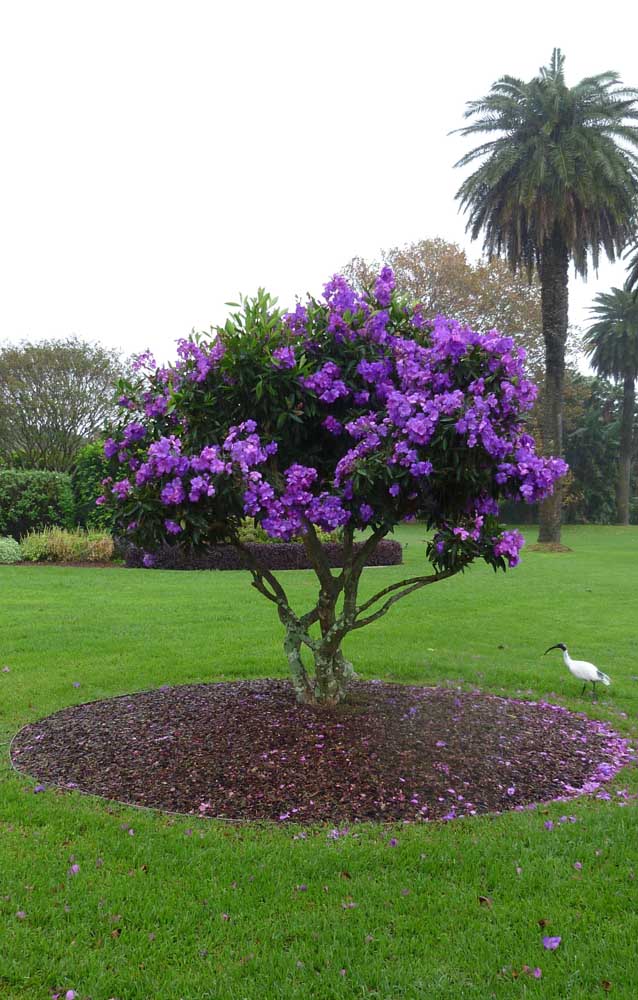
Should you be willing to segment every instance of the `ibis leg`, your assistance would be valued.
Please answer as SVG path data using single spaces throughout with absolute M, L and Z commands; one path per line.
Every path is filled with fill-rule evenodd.
M 581 697 L 583 696 L 586 690 L 587 686 L 587 682 L 585 682 L 582 689 L 581 693 Z

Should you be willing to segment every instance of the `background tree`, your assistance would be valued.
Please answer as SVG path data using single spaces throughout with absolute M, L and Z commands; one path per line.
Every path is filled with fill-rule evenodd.
M 592 365 L 599 375 L 622 382 L 623 392 L 621 418 L 619 462 L 617 481 L 617 519 L 620 524 L 628 525 L 630 516 L 630 491 L 633 448 L 633 428 L 635 405 L 635 383 L 638 376 L 638 302 L 627 288 L 614 288 L 608 293 L 600 293 L 596 297 L 591 311 L 597 320 L 585 333 L 584 350 L 590 357 Z
M 44 340 L 36 343 L 24 342 L 16 346 L 6 345 L 0 348 L 0 453 L 8 463 L 24 468 L 70 471 L 81 446 L 95 437 L 114 413 L 116 383 L 126 370 L 124 362 L 116 351 L 74 338 L 59 340 Z
M 392 271 L 385 267 L 371 292 L 360 294 L 338 276 L 325 286 L 323 302 L 311 300 L 283 317 L 265 293 L 243 304 L 211 342 L 199 338 L 179 343 L 177 365 L 158 370 L 148 357 L 137 360 L 138 380 L 122 387 L 123 422 L 105 445 L 116 479 L 106 483 L 105 500 L 118 504 L 118 521 L 134 541 L 150 550 L 146 563 L 152 566 L 152 551 L 167 540 L 195 547 L 225 538 L 246 554 L 254 588 L 275 605 L 285 630 L 284 646 L 299 701 L 336 703 L 344 697 L 354 670 L 341 651 L 344 638 L 350 633 L 378 620 L 401 598 L 462 571 L 478 557 L 496 569 L 516 565 L 522 538 L 515 532 L 502 532 L 497 519 L 499 499 L 506 495 L 532 502 L 546 495 L 565 468 L 563 461 L 537 457 L 521 416 L 534 402 L 535 388 L 525 377 L 520 353 L 511 339 L 496 333 L 479 335 L 449 319 L 426 323 L 422 310 L 395 293 Z M 303 613 L 296 612 L 280 580 L 249 554 L 238 535 L 245 516 L 253 517 L 272 538 L 301 537 L 320 586 L 316 604 Z M 360 600 L 359 583 L 367 557 L 402 518 L 420 516 L 434 533 L 425 548 L 429 565 L 421 576 L 400 580 Z M 316 530 L 343 528 L 344 569 L 332 572 Z M 305 668 L 303 649 L 313 658 L 314 676 Z M 355 530 L 367 532 L 361 546 L 355 546 Z
M 636 243 L 630 252 L 628 263 L 628 276 L 625 283 L 625 289 L 633 293 L 634 299 L 638 298 L 638 243 Z
M 565 456 L 569 466 L 569 483 L 565 490 L 565 510 L 567 520 L 578 523 L 610 524 L 615 520 L 617 510 L 616 485 L 618 478 L 618 469 L 622 398 L 617 386 L 606 379 L 584 375 L 568 370 L 566 380 L 565 409 Z
M 632 238 L 638 188 L 638 129 L 631 123 L 638 119 L 638 91 L 624 87 L 616 73 L 608 72 L 586 78 L 570 89 L 564 79 L 564 56 L 555 48 L 550 64 L 528 83 L 507 75 L 495 83 L 486 97 L 468 103 L 465 117 L 476 119 L 460 131 L 464 136 L 491 136 L 455 164 L 460 168 L 481 160 L 480 166 L 462 183 L 457 196 L 469 215 L 468 228 L 474 240 L 482 233 L 488 258 L 504 254 L 513 270 L 526 269 L 530 278 L 535 270 L 540 278 L 542 323 L 546 360 L 543 445 L 557 455 L 562 453 L 562 419 L 566 340 L 568 327 L 568 267 L 571 259 L 578 274 L 586 276 L 589 256 L 596 269 L 602 249 L 612 261 Z M 560 540 L 561 500 L 559 489 L 541 508 L 539 541 L 554 542 Z

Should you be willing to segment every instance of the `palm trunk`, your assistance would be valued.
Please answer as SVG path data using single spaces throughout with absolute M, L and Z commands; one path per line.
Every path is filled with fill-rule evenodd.
M 623 386 L 623 399 L 621 421 L 619 463 L 619 468 L 617 486 L 617 512 L 618 522 L 622 525 L 629 525 L 631 465 L 633 446 L 633 425 L 635 401 L 635 382 L 634 373 L 625 375 Z
M 545 452 L 558 457 L 562 455 L 563 447 L 562 430 L 565 362 L 565 351 L 568 323 L 568 277 L 569 255 L 567 248 L 559 233 L 555 232 L 553 237 L 544 243 L 540 268 L 542 325 L 545 344 L 545 365 L 544 410 L 542 416 L 543 438 L 543 448 Z M 551 497 L 541 503 L 540 508 L 538 542 L 560 543 L 562 494 L 561 486 L 557 484 Z

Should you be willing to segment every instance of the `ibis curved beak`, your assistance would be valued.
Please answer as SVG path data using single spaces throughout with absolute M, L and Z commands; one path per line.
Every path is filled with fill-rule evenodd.
M 548 648 L 543 655 L 545 655 L 550 651 L 554 649 L 559 648 L 559 645 L 557 644 Z

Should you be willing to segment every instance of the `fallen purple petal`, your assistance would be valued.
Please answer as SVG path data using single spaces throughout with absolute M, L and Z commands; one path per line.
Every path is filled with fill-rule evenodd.
M 552 951 L 556 950 L 559 946 L 561 942 L 561 936 L 547 936 L 542 938 L 543 947 L 547 950 Z

